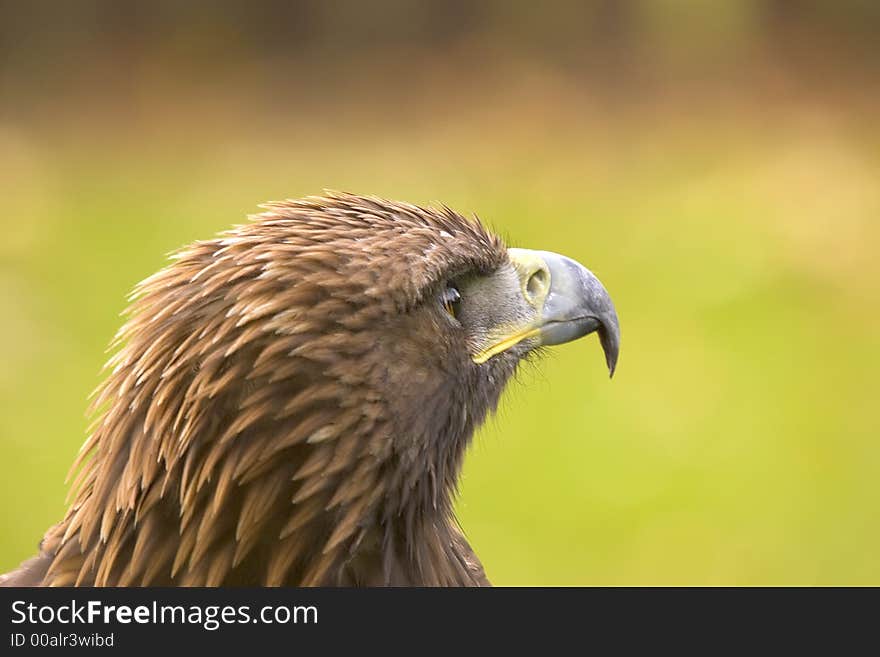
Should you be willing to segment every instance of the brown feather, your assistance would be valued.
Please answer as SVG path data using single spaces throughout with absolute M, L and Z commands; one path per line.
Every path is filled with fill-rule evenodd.
M 249 223 L 176 252 L 169 266 L 139 284 L 132 293 L 126 322 L 115 337 L 106 377 L 91 401 L 96 420 L 76 463 L 72 502 L 64 520 L 46 533 L 39 556 L 0 583 L 31 581 L 44 585 L 165 585 L 488 584 L 485 574 L 452 519 L 452 496 L 465 445 L 513 371 L 512 364 L 491 372 L 492 385 L 450 365 L 462 361 L 463 348 L 440 333 L 428 300 L 449 277 L 490 272 L 507 260 L 505 246 L 479 224 L 446 208 L 434 209 L 333 192 L 325 196 L 271 203 Z

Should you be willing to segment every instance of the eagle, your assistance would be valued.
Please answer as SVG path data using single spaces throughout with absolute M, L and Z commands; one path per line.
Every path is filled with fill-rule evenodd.
M 611 375 L 618 359 L 620 332 L 615 307 L 602 283 L 580 263 L 556 253 L 510 248 L 478 221 L 443 206 L 425 207 L 346 193 L 326 192 L 322 195 L 267 204 L 247 223 L 175 252 L 168 266 L 139 284 L 132 293 L 126 322 L 114 338 L 107 376 L 92 398 L 93 425 L 72 471 L 71 502 L 64 518 L 45 533 L 37 555 L 1 578 L 5 586 L 480 586 L 490 583 L 454 516 L 456 486 L 466 448 L 520 363 L 543 348 L 597 333 Z

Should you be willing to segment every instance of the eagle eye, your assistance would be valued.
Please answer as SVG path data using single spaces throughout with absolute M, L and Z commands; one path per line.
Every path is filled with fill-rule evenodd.
M 442 293 L 441 296 L 441 300 L 444 308 L 449 315 L 453 318 L 457 318 L 461 299 L 460 291 L 452 284 L 449 284 Z

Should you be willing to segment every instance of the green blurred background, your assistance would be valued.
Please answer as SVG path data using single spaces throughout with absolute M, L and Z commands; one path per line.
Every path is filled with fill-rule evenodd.
M 240 222 L 262 201 L 339 189 L 422 203 L 440 201 L 480 217 L 516 245 L 559 251 L 586 263 L 604 280 L 617 304 L 624 334 L 618 373 L 610 383 L 594 338 L 558 348 L 510 387 L 498 415 L 480 431 L 467 460 L 458 510 L 466 533 L 496 584 L 880 584 L 880 436 L 877 373 L 880 369 L 880 38 L 880 4 L 872 1 L 748 0 L 608 0 L 574 3 L 440 1 L 189 3 L 0 1 L 0 397 L 0 572 L 33 553 L 42 532 L 64 513 L 65 475 L 86 433 L 85 409 L 131 286 L 163 265 L 166 252 Z

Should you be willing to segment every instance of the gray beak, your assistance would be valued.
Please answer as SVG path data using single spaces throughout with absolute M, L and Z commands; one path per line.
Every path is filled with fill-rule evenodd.
M 556 345 L 574 340 L 597 331 L 604 352 L 609 374 L 613 376 L 619 355 L 620 337 L 619 321 L 612 301 L 606 289 L 594 274 L 574 260 L 552 252 L 517 249 L 508 249 L 509 256 L 521 279 L 525 296 L 539 314 L 535 326 L 541 345 Z

